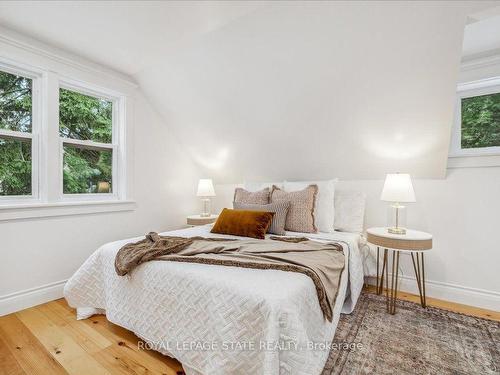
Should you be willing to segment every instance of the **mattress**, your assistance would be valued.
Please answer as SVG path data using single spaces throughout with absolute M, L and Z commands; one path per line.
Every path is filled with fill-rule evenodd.
M 180 361 L 188 375 L 213 374 L 320 374 L 326 361 L 341 311 L 350 312 L 354 307 L 363 285 L 363 257 L 358 246 L 359 236 L 347 233 L 328 233 L 306 234 L 291 232 L 286 235 L 305 236 L 321 241 L 337 241 L 342 244 L 346 262 L 331 322 L 324 319 L 312 280 L 304 274 L 274 270 L 261 270 L 201 264 L 154 261 L 142 265 L 129 275 L 120 278 L 114 271 L 114 260 L 116 253 L 124 244 L 142 239 L 141 237 L 109 243 L 95 251 L 65 285 L 64 294 L 69 304 L 77 310 L 78 318 L 83 319 L 97 313 L 105 314 L 108 320 L 132 331 L 149 343 L 155 349 Z M 162 233 L 162 235 L 219 237 L 234 238 L 239 237 L 211 234 L 209 225 Z

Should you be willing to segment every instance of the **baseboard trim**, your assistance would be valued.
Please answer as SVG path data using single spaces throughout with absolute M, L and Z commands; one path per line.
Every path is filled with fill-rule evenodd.
M 41 286 L 20 291 L 11 294 L 0 296 L 0 316 L 1 316 L 44 303 L 63 297 L 63 291 L 66 280 L 59 281 L 47 284 Z
M 496 311 L 500 311 L 500 293 L 498 292 L 466 287 L 453 284 L 427 280 L 426 283 L 426 292 L 427 296 L 443 300 Z M 5 295 L 0 297 L 0 316 L 8 314 L 57 299 L 62 298 L 64 286 L 67 280 L 59 281 Z M 402 291 L 414 294 L 418 294 L 418 290 L 415 278 L 407 276 L 400 276 L 398 289 Z M 376 285 L 376 277 L 365 277 L 366 282 L 371 285 Z
M 491 310 L 496 311 L 500 311 L 500 292 L 491 291 L 473 288 L 447 283 L 429 280 L 426 280 L 426 296 L 436 298 L 442 300 Z M 403 276 L 399 276 L 398 290 L 418 295 L 418 289 L 415 277 Z M 376 277 L 366 277 L 365 280 L 369 285 L 376 285 Z M 390 279 L 391 274 L 388 275 Z

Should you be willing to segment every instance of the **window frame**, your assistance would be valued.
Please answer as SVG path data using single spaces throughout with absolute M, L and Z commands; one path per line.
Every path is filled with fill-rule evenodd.
M 40 201 L 41 195 L 40 179 L 41 161 L 41 138 L 43 109 L 44 107 L 42 91 L 43 89 L 43 71 L 31 67 L 23 64 L 13 63 L 5 59 L 0 59 L 0 71 L 11 74 L 25 77 L 32 80 L 32 127 L 31 132 L 22 132 L 3 129 L 0 128 L 0 138 L 4 138 L 18 140 L 30 140 L 31 144 L 31 195 L 12 195 L 0 196 L 0 206 L 9 205 L 13 203 L 35 203 Z
M 124 148 L 123 136 L 125 129 L 125 97 L 119 93 L 94 85 L 64 77 L 59 78 L 57 93 L 58 100 L 57 101 L 58 121 L 57 125 L 59 142 L 59 167 L 58 200 L 61 202 L 73 202 L 102 201 L 116 201 L 125 199 L 125 187 L 124 182 L 126 179 L 125 171 Z M 59 93 L 61 88 L 96 98 L 108 100 L 112 102 L 112 138 L 111 143 L 104 143 L 87 140 L 79 140 L 60 136 L 59 131 Z M 102 150 L 111 150 L 112 154 L 112 193 L 95 193 L 65 194 L 63 187 L 64 145 L 69 145 L 73 147 L 91 148 Z
M 461 103 L 462 99 L 479 96 L 500 93 L 500 76 L 486 79 L 459 84 L 457 87 L 457 92 L 455 104 L 455 114 L 452 129 L 449 157 L 454 158 L 480 156 L 500 156 L 500 146 L 475 148 L 461 148 L 461 127 L 462 129 Z

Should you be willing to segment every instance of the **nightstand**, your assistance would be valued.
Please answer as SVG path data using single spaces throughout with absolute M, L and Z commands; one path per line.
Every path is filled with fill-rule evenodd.
M 217 219 L 219 215 L 212 215 L 205 217 L 204 217 L 200 215 L 191 215 L 186 218 L 187 225 L 192 226 L 196 226 L 214 223 Z
M 396 310 L 396 303 L 398 287 L 399 263 L 400 253 L 410 254 L 411 256 L 420 297 L 421 306 L 426 308 L 425 280 L 424 259 L 424 253 L 432 249 L 432 235 L 424 232 L 408 229 L 404 235 L 388 233 L 387 228 L 383 227 L 377 227 L 367 229 L 367 242 L 377 247 L 377 283 L 376 290 L 377 294 L 382 294 L 384 278 L 385 275 L 386 289 L 387 311 L 391 314 L 395 314 Z M 390 289 L 389 287 L 389 251 L 392 252 L 391 278 Z M 380 248 L 384 248 L 382 263 L 382 269 L 379 275 L 379 266 Z

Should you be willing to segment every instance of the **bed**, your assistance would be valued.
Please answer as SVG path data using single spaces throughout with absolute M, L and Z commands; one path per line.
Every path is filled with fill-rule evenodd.
M 330 323 L 323 317 L 312 280 L 307 275 L 276 270 L 262 270 L 202 264 L 154 261 L 141 265 L 130 275 L 120 277 L 115 272 L 114 261 L 117 251 L 125 244 L 145 238 L 141 237 L 109 243 L 96 250 L 65 285 L 64 295 L 70 305 L 77 309 L 77 319 L 84 319 L 96 314 L 105 314 L 108 320 L 133 332 L 157 351 L 180 360 L 187 375 L 216 374 L 320 374 L 325 364 L 341 312 L 349 313 L 353 310 L 363 285 L 363 255 L 358 245 L 359 235 L 351 233 L 305 233 L 287 232 L 286 236 L 303 236 L 320 241 L 333 241 L 341 243 L 345 257 L 345 265 L 333 311 L 333 319 Z M 210 233 L 211 224 L 197 227 L 162 233 L 161 235 L 218 237 L 237 238 L 237 237 Z

